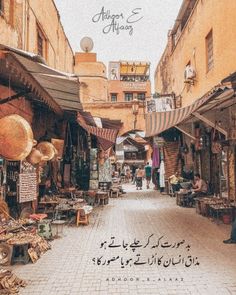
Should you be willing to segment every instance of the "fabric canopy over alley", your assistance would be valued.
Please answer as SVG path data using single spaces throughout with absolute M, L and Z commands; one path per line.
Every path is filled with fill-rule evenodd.
M 108 149 L 113 145 L 115 144 L 117 136 L 119 131 L 122 126 L 122 124 L 120 120 L 112 120 L 104 118 L 97 118 L 92 116 L 90 112 L 87 112 L 79 111 L 77 115 L 77 120 L 80 125 L 89 133 L 95 135 L 98 139 L 99 143 L 100 143 L 103 150 L 107 150 Z
M 194 116 L 196 111 L 203 113 L 207 111 L 216 108 L 219 104 L 222 108 L 222 104 L 230 104 L 230 100 L 234 93 L 234 89 L 230 86 L 216 86 L 210 91 L 205 95 L 191 104 L 185 107 L 171 110 L 172 111 L 160 112 L 153 112 L 147 113 L 146 118 L 146 137 L 154 136 L 172 127 L 174 127 L 188 119 L 193 115 Z

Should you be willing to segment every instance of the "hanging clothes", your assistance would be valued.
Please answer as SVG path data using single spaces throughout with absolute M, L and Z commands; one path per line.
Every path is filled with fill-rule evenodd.
M 160 188 L 164 188 L 165 186 L 165 167 L 163 159 L 160 164 Z
M 104 164 L 99 165 L 99 182 L 112 182 L 112 169 L 110 159 L 108 158 L 109 159 L 105 159 Z
M 160 166 L 160 158 L 159 149 L 157 145 L 154 145 L 153 150 L 152 165 L 153 170 L 155 168 L 159 168 Z
M 68 164 L 70 164 L 73 158 L 73 148 L 72 137 L 70 125 L 68 122 L 67 128 L 66 139 L 64 149 L 64 162 Z
M 164 161 L 164 147 L 161 147 L 159 152 L 160 162 L 163 161 Z

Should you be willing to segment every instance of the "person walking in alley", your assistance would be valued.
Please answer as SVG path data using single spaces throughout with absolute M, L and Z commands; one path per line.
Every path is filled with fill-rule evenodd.
M 136 174 L 136 190 L 140 189 L 141 191 L 142 189 L 143 180 L 144 174 L 144 169 L 143 171 L 141 164 L 138 169 L 137 167 Z
M 131 178 L 131 170 L 128 164 L 127 166 L 126 173 L 125 178 L 126 176 L 126 183 L 129 183 Z
M 148 161 L 145 167 L 145 171 L 146 185 L 148 190 L 150 187 L 150 183 L 151 179 L 152 169 L 150 165 L 149 166 L 149 162 Z
M 235 222 L 233 222 L 231 231 L 231 235 L 229 239 L 223 241 L 223 243 L 228 244 L 236 244 L 236 217 L 234 221 Z
M 130 169 L 129 165 L 125 163 L 123 169 L 124 175 L 124 179 L 125 183 L 128 183 L 129 181 Z
M 154 190 L 158 190 L 160 188 L 159 183 L 159 168 L 154 168 L 152 172 L 152 182 L 154 185 Z
M 134 164 L 131 166 L 132 178 L 132 184 L 136 184 L 135 183 L 136 179 L 135 181 L 136 175 L 136 168 Z

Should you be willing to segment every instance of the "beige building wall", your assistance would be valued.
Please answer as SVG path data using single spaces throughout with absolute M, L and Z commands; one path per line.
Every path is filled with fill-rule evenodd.
M 75 73 L 79 76 L 80 84 L 80 98 L 83 104 L 84 111 L 88 111 L 95 117 L 108 118 L 112 120 L 121 120 L 123 126 L 119 133 L 120 135 L 125 133 L 134 129 L 134 122 L 135 118 L 132 110 L 133 102 L 124 102 L 123 92 L 126 88 L 123 87 L 124 84 L 133 84 L 139 85 L 140 83 L 134 83 L 118 81 L 109 81 L 107 78 L 107 71 L 106 67 L 102 62 L 98 62 L 96 53 L 79 52 L 75 54 Z M 137 115 L 136 129 L 143 130 L 145 129 L 144 111 L 145 106 L 144 102 L 139 101 L 139 111 Z M 110 97 L 111 89 L 120 95 L 118 102 L 111 102 Z M 143 88 L 141 89 L 145 92 L 150 96 L 150 80 L 144 83 L 141 83 Z M 128 88 L 128 91 L 139 92 L 138 86 L 136 88 L 132 87 Z
M 236 61 L 235 57 L 236 47 L 236 20 L 235 16 L 236 6 L 236 1 L 220 0 L 198 0 L 185 26 L 182 30 L 174 48 L 172 48 L 174 39 L 178 33 L 174 36 L 169 32 L 169 41 L 165 51 L 156 69 L 155 76 L 155 91 L 162 94 L 174 92 L 177 96 L 181 95 L 182 99 L 182 106 L 190 104 L 196 99 L 201 97 L 224 78 L 236 70 Z M 213 55 L 214 65 L 208 72 L 207 68 L 206 47 L 206 37 L 212 29 L 213 39 Z M 184 84 L 184 69 L 189 62 L 196 69 L 196 76 L 194 85 Z M 187 3 L 187 1 L 183 1 L 183 5 Z
M 75 65 L 74 69 L 75 73 L 79 76 L 80 86 L 80 98 L 82 103 L 94 103 L 103 101 L 104 102 L 108 102 L 108 81 L 106 75 L 106 66 L 101 62 L 97 61 L 97 57 L 95 53 L 86 53 L 79 52 L 75 54 Z
M 5 0 L 3 1 L 4 9 L 0 11 L 0 43 L 6 45 L 7 45 L 18 48 L 23 49 L 23 37 L 22 33 L 23 25 L 23 0 L 21 1 L 15 1 Z
M 65 72 L 73 72 L 74 62 L 74 55 L 68 40 L 63 29 L 58 11 L 53 0 L 43 0 L 39 1 L 33 0 L 20 0 L 16 1 L 12 0 L 3 0 L 4 8 L 0 16 L 0 43 L 6 45 L 38 54 L 38 32 L 39 30 L 44 41 L 43 48 L 43 56 L 49 66 Z
M 145 93 L 145 96 L 149 101 L 151 97 L 151 83 L 149 80 L 145 82 L 129 82 L 117 80 L 109 80 L 109 101 L 111 101 L 111 94 L 113 93 L 117 94 L 117 102 L 124 102 L 125 100 L 125 93 L 133 93 L 133 98 L 137 100 L 137 95 L 140 93 Z
M 106 103 L 84 103 L 83 105 L 84 111 L 89 111 L 95 117 L 110 118 L 108 119 L 115 120 L 120 120 L 123 124 L 122 128 L 120 130 L 119 135 L 121 135 L 125 133 L 134 129 L 134 123 L 135 117 L 132 110 L 132 102 L 118 102 L 116 103 L 108 102 Z M 141 101 L 139 104 L 139 108 L 137 116 L 136 129 L 141 130 L 145 130 L 144 107 L 143 103 Z

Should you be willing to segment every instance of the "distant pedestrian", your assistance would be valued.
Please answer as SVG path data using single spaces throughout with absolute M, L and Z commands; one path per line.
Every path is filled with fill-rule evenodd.
M 141 191 L 142 189 L 143 181 L 144 173 L 144 169 L 143 171 L 141 164 L 138 169 L 136 171 L 136 190 L 140 189 Z
M 131 166 L 132 180 L 132 184 L 135 184 L 135 176 L 136 168 L 134 164 Z
M 145 171 L 146 185 L 148 190 L 150 188 L 150 184 L 152 172 L 152 169 L 150 165 L 149 166 L 149 162 L 148 161 L 145 167 Z
M 126 176 L 126 182 L 129 183 L 131 176 L 131 171 L 129 166 L 127 166 L 126 173 L 125 178 Z
M 159 168 L 154 168 L 152 172 L 152 182 L 154 185 L 154 189 L 157 190 L 158 190 L 159 186 Z
M 128 177 L 130 169 L 129 165 L 128 164 L 124 164 L 123 170 L 124 172 L 125 181 L 127 184 L 128 180 Z

